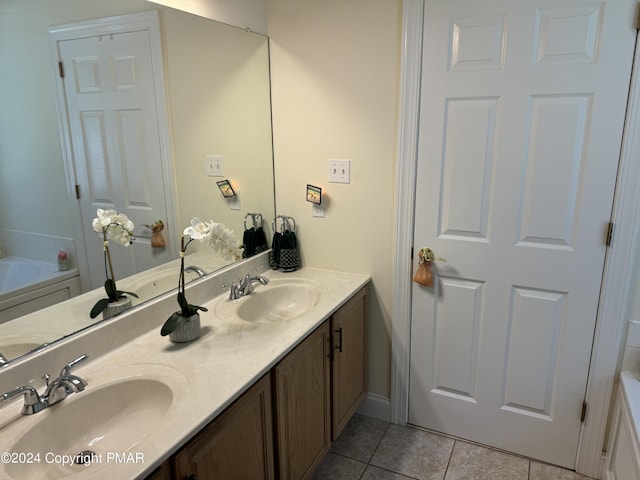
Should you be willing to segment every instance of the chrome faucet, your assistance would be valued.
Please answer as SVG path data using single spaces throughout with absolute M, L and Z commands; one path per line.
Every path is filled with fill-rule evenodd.
M 61 370 L 59 377 L 50 382 L 49 381 L 50 376 L 46 373 L 43 377 L 46 383 L 46 389 L 41 397 L 35 388 L 29 385 L 19 387 L 9 392 L 0 395 L 0 401 L 8 401 L 22 394 L 24 395 L 24 404 L 21 413 L 24 415 L 29 415 L 37 413 L 65 399 L 69 394 L 81 392 L 87 386 L 87 382 L 81 378 L 70 373 L 71 368 L 88 358 L 88 354 L 84 354 L 69 363 Z
M 184 268 L 184 272 L 190 271 L 195 272 L 199 277 L 203 277 L 207 274 L 206 273 L 203 268 L 193 265 L 191 265 Z
M 269 278 L 262 276 L 252 276 L 248 274 L 242 279 L 241 279 L 239 284 L 234 283 L 222 285 L 222 288 L 230 288 L 230 293 L 229 300 L 236 300 L 250 294 L 254 291 L 254 283 L 259 283 L 266 286 L 269 282 Z

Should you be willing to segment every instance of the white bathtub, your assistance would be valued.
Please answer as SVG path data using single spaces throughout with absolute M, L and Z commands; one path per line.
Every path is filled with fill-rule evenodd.
M 15 257 L 0 258 L 0 323 L 5 322 L 48 306 L 58 303 L 81 293 L 78 271 L 74 269 L 62 272 L 58 270 L 57 264 L 48 263 Z
M 602 480 L 640 480 L 640 440 L 639 436 L 640 428 L 640 382 L 638 373 L 623 371 L 620 375 L 620 380 L 615 402 L 611 421 L 609 438 L 606 450 L 605 464 L 602 474 Z

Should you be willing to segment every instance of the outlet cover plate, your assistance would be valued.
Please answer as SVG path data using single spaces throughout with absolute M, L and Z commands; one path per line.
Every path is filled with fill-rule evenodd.
M 339 183 L 350 184 L 350 159 L 329 159 L 328 164 L 328 181 L 331 183 Z
M 324 218 L 325 214 L 324 213 L 324 209 L 321 205 L 313 204 L 312 207 L 312 216 L 318 218 Z

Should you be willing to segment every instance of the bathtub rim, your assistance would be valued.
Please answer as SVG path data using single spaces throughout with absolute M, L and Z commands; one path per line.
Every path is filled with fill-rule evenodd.
M 5 256 L 0 259 L 0 264 L 11 262 L 19 262 L 51 267 L 51 272 L 45 279 L 11 290 L 0 292 L 0 310 L 11 307 L 11 298 L 20 296 L 35 290 L 67 280 L 79 275 L 78 269 L 74 268 L 64 271 L 57 270 L 57 264 L 45 262 L 26 258 L 13 256 Z

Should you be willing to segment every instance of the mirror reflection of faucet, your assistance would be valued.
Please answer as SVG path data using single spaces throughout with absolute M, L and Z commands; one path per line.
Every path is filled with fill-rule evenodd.
M 22 415 L 31 415 L 39 412 L 63 400 L 72 393 L 79 393 L 87 386 L 87 382 L 83 379 L 70 373 L 71 368 L 90 357 L 86 353 L 81 356 L 65 365 L 57 378 L 49 382 L 50 377 L 47 373 L 42 377 L 46 383 L 46 389 L 41 397 L 35 388 L 29 385 L 21 386 L 13 390 L 0 395 L 0 401 L 7 401 L 24 394 L 24 404 L 21 411 Z
M 184 268 L 184 272 L 190 271 L 196 273 L 199 277 L 203 277 L 207 274 L 205 270 L 200 267 L 193 265 L 191 265 Z

